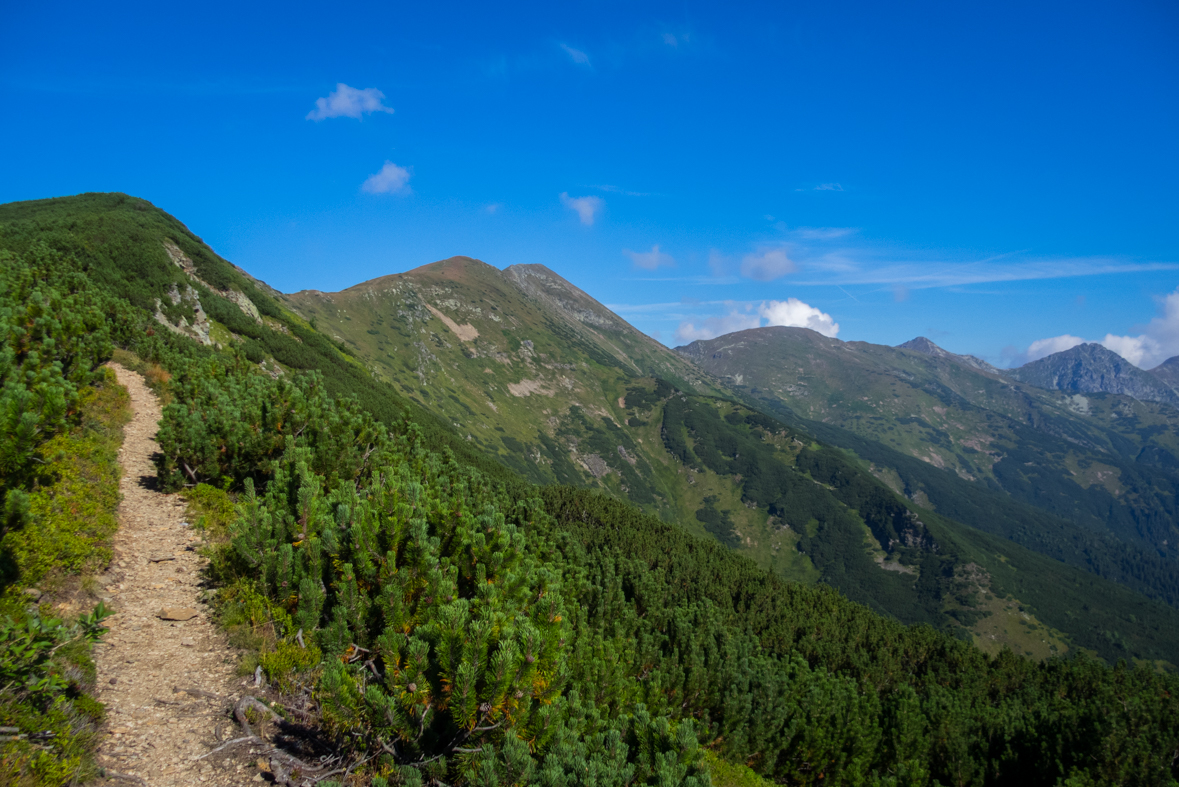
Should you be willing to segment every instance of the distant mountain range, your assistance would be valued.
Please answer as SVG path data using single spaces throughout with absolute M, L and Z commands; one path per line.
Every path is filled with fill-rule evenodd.
M 1179 587 L 1176 583 L 1179 535 L 1179 411 L 1169 405 L 1108 393 L 1087 394 L 1052 391 L 1021 382 L 974 359 L 949 353 L 923 338 L 895 348 L 829 338 L 803 328 L 769 327 L 739 332 L 677 348 L 679 353 L 728 383 L 747 400 L 829 443 L 854 451 L 879 478 L 914 501 L 974 527 L 1003 536 L 1062 561 L 1086 568 L 1173 604 L 1179 603 Z

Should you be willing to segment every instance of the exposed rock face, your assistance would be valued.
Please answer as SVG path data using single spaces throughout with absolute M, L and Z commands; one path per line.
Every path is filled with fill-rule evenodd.
M 214 287 L 203 280 L 198 275 L 194 263 L 180 248 L 168 240 L 163 243 L 166 252 L 173 263 L 182 270 L 193 280 L 234 303 L 248 316 L 260 325 L 264 323 L 256 306 L 244 293 L 231 289 L 224 291 Z M 177 302 L 174 296 L 173 303 Z
M 600 328 L 619 329 L 625 327 L 612 313 L 587 294 L 543 265 L 533 264 L 510 265 L 502 273 L 522 290 L 533 297 L 548 304 L 567 316 L 580 322 Z
M 937 345 L 926 337 L 919 336 L 896 347 L 900 349 L 917 352 L 934 357 L 942 358 L 964 364 L 973 368 L 998 374 L 1000 370 L 988 363 L 972 355 L 960 355 L 949 352 Z
M 1179 355 L 1168 359 L 1158 366 L 1150 370 L 1149 373 L 1173 389 L 1179 390 Z
M 1104 392 L 1127 395 L 1140 400 L 1166 403 L 1179 406 L 1179 394 L 1156 375 L 1138 368 L 1115 353 L 1096 343 L 1086 343 L 1065 351 L 1053 354 L 1005 373 L 1012 378 L 1028 384 L 1047 389 L 1088 393 Z
M 205 346 L 209 346 L 213 343 L 210 334 L 211 325 L 206 314 L 201 305 L 197 291 L 190 286 L 186 285 L 185 292 L 181 293 L 177 285 L 173 284 L 168 296 L 174 306 L 186 301 L 191 306 L 194 316 L 191 325 L 185 317 L 179 318 L 179 323 L 174 326 L 162 310 L 162 302 L 157 298 L 154 317 L 158 323 L 175 333 L 192 338 Z

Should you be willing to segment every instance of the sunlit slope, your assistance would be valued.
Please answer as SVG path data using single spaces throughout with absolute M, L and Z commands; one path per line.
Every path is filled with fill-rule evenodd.
M 677 349 L 733 386 L 743 397 L 830 442 L 853 450 L 895 489 L 948 516 L 1014 540 L 1046 555 L 1077 565 L 1174 604 L 1179 602 L 1179 566 L 1176 562 L 1179 480 L 1179 411 L 1168 406 L 1110 394 L 1079 395 L 1040 389 L 954 358 L 858 342 L 841 342 L 801 328 L 765 328 L 728 335 Z
M 1026 655 L 1045 657 L 1083 647 L 1113 659 L 1125 654 L 1167 660 L 1172 652 L 1168 624 L 1175 612 L 985 534 L 966 533 L 957 523 L 924 513 L 868 474 L 855 461 L 726 397 L 704 396 L 635 372 L 657 362 L 708 390 L 708 377 L 660 357 L 658 349 L 644 360 L 644 345 L 623 333 L 607 334 L 612 315 L 543 268 L 518 285 L 518 268 L 502 272 L 471 259 L 457 258 L 353 287 L 341 293 L 302 292 L 288 297 L 285 303 L 342 342 L 405 395 L 440 414 L 481 447 L 534 480 L 596 486 L 640 506 L 691 533 L 717 540 L 787 579 L 831 584 L 863 604 L 903 620 L 956 630 L 988 649 L 1007 645 Z M 1072 604 L 1094 608 L 1094 615 L 1078 620 L 1065 614 Z M 857 495 L 870 493 L 877 507 L 865 512 Z M 816 460 L 828 476 L 815 477 Z
M 515 266 L 502 271 L 471 258 L 457 257 L 370 281 L 337 293 L 304 291 L 285 297 L 287 305 L 365 360 L 371 371 L 414 401 L 446 419 L 465 438 L 534 481 L 599 484 L 657 510 L 670 495 L 656 480 L 641 451 L 623 458 L 606 436 L 625 420 L 619 402 L 631 377 L 655 374 L 691 391 L 718 393 L 723 389 L 690 363 L 627 324 L 577 288 L 542 266 Z M 610 474 L 609 467 L 635 468 L 633 472 Z
M 202 352 L 234 348 L 273 377 L 306 370 L 318 373 L 326 390 L 333 395 L 353 397 L 378 419 L 390 425 L 409 414 L 437 447 L 448 446 L 468 462 L 478 464 L 486 473 L 501 474 L 508 472 L 456 436 L 452 427 L 372 375 L 350 347 L 317 330 L 278 299 L 279 293 L 221 257 L 177 219 L 144 200 L 120 193 L 90 193 L 75 196 L 0 205 L 0 247 L 21 253 L 43 246 L 73 257 L 97 286 L 155 317 L 150 330 L 171 332 L 185 337 L 203 348 Z

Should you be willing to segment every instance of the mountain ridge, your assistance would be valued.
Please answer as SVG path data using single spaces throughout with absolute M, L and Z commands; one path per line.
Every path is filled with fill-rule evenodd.
M 1059 559 L 1112 577 L 1176 604 L 1176 511 L 1173 501 L 1179 490 L 1179 412 L 1170 406 L 1112 394 L 1078 394 L 1041 389 L 942 355 L 827 338 L 805 328 L 755 328 L 678 348 L 731 385 L 751 403 L 832 444 L 857 452 L 880 478 L 921 505 L 945 512 L 974 527 L 1002 534 Z
M 983 360 L 972 355 L 964 355 L 952 353 L 939 346 L 924 336 L 920 336 L 896 346 L 899 349 L 908 350 L 936 357 L 951 359 L 977 369 L 994 373 L 1000 373 L 999 369 Z

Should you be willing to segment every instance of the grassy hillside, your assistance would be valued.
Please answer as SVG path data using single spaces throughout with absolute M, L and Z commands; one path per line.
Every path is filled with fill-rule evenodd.
M 597 439 L 619 425 L 620 399 L 630 378 L 654 373 L 694 392 L 719 393 L 723 390 L 689 363 L 626 324 L 588 296 L 542 266 L 514 266 L 503 272 L 471 258 L 457 257 L 354 286 L 340 293 L 305 291 L 284 297 L 284 303 L 366 362 L 372 372 L 409 399 L 445 419 L 473 445 L 492 454 L 524 476 L 536 482 L 595 483 L 619 492 L 625 484 L 646 503 L 669 494 L 628 472 L 626 479 L 608 476 L 606 464 L 622 469 L 613 457 L 618 447 Z
M 1108 394 L 1077 395 L 1039 389 L 949 358 L 856 342 L 845 343 L 799 328 L 765 328 L 680 347 L 681 353 L 730 381 L 745 398 L 832 443 L 857 451 L 880 477 L 921 504 L 977 528 L 1009 538 L 1043 554 L 1081 567 L 1172 604 L 1179 603 L 1179 506 L 1179 466 L 1174 459 L 1179 448 L 1179 409 Z

